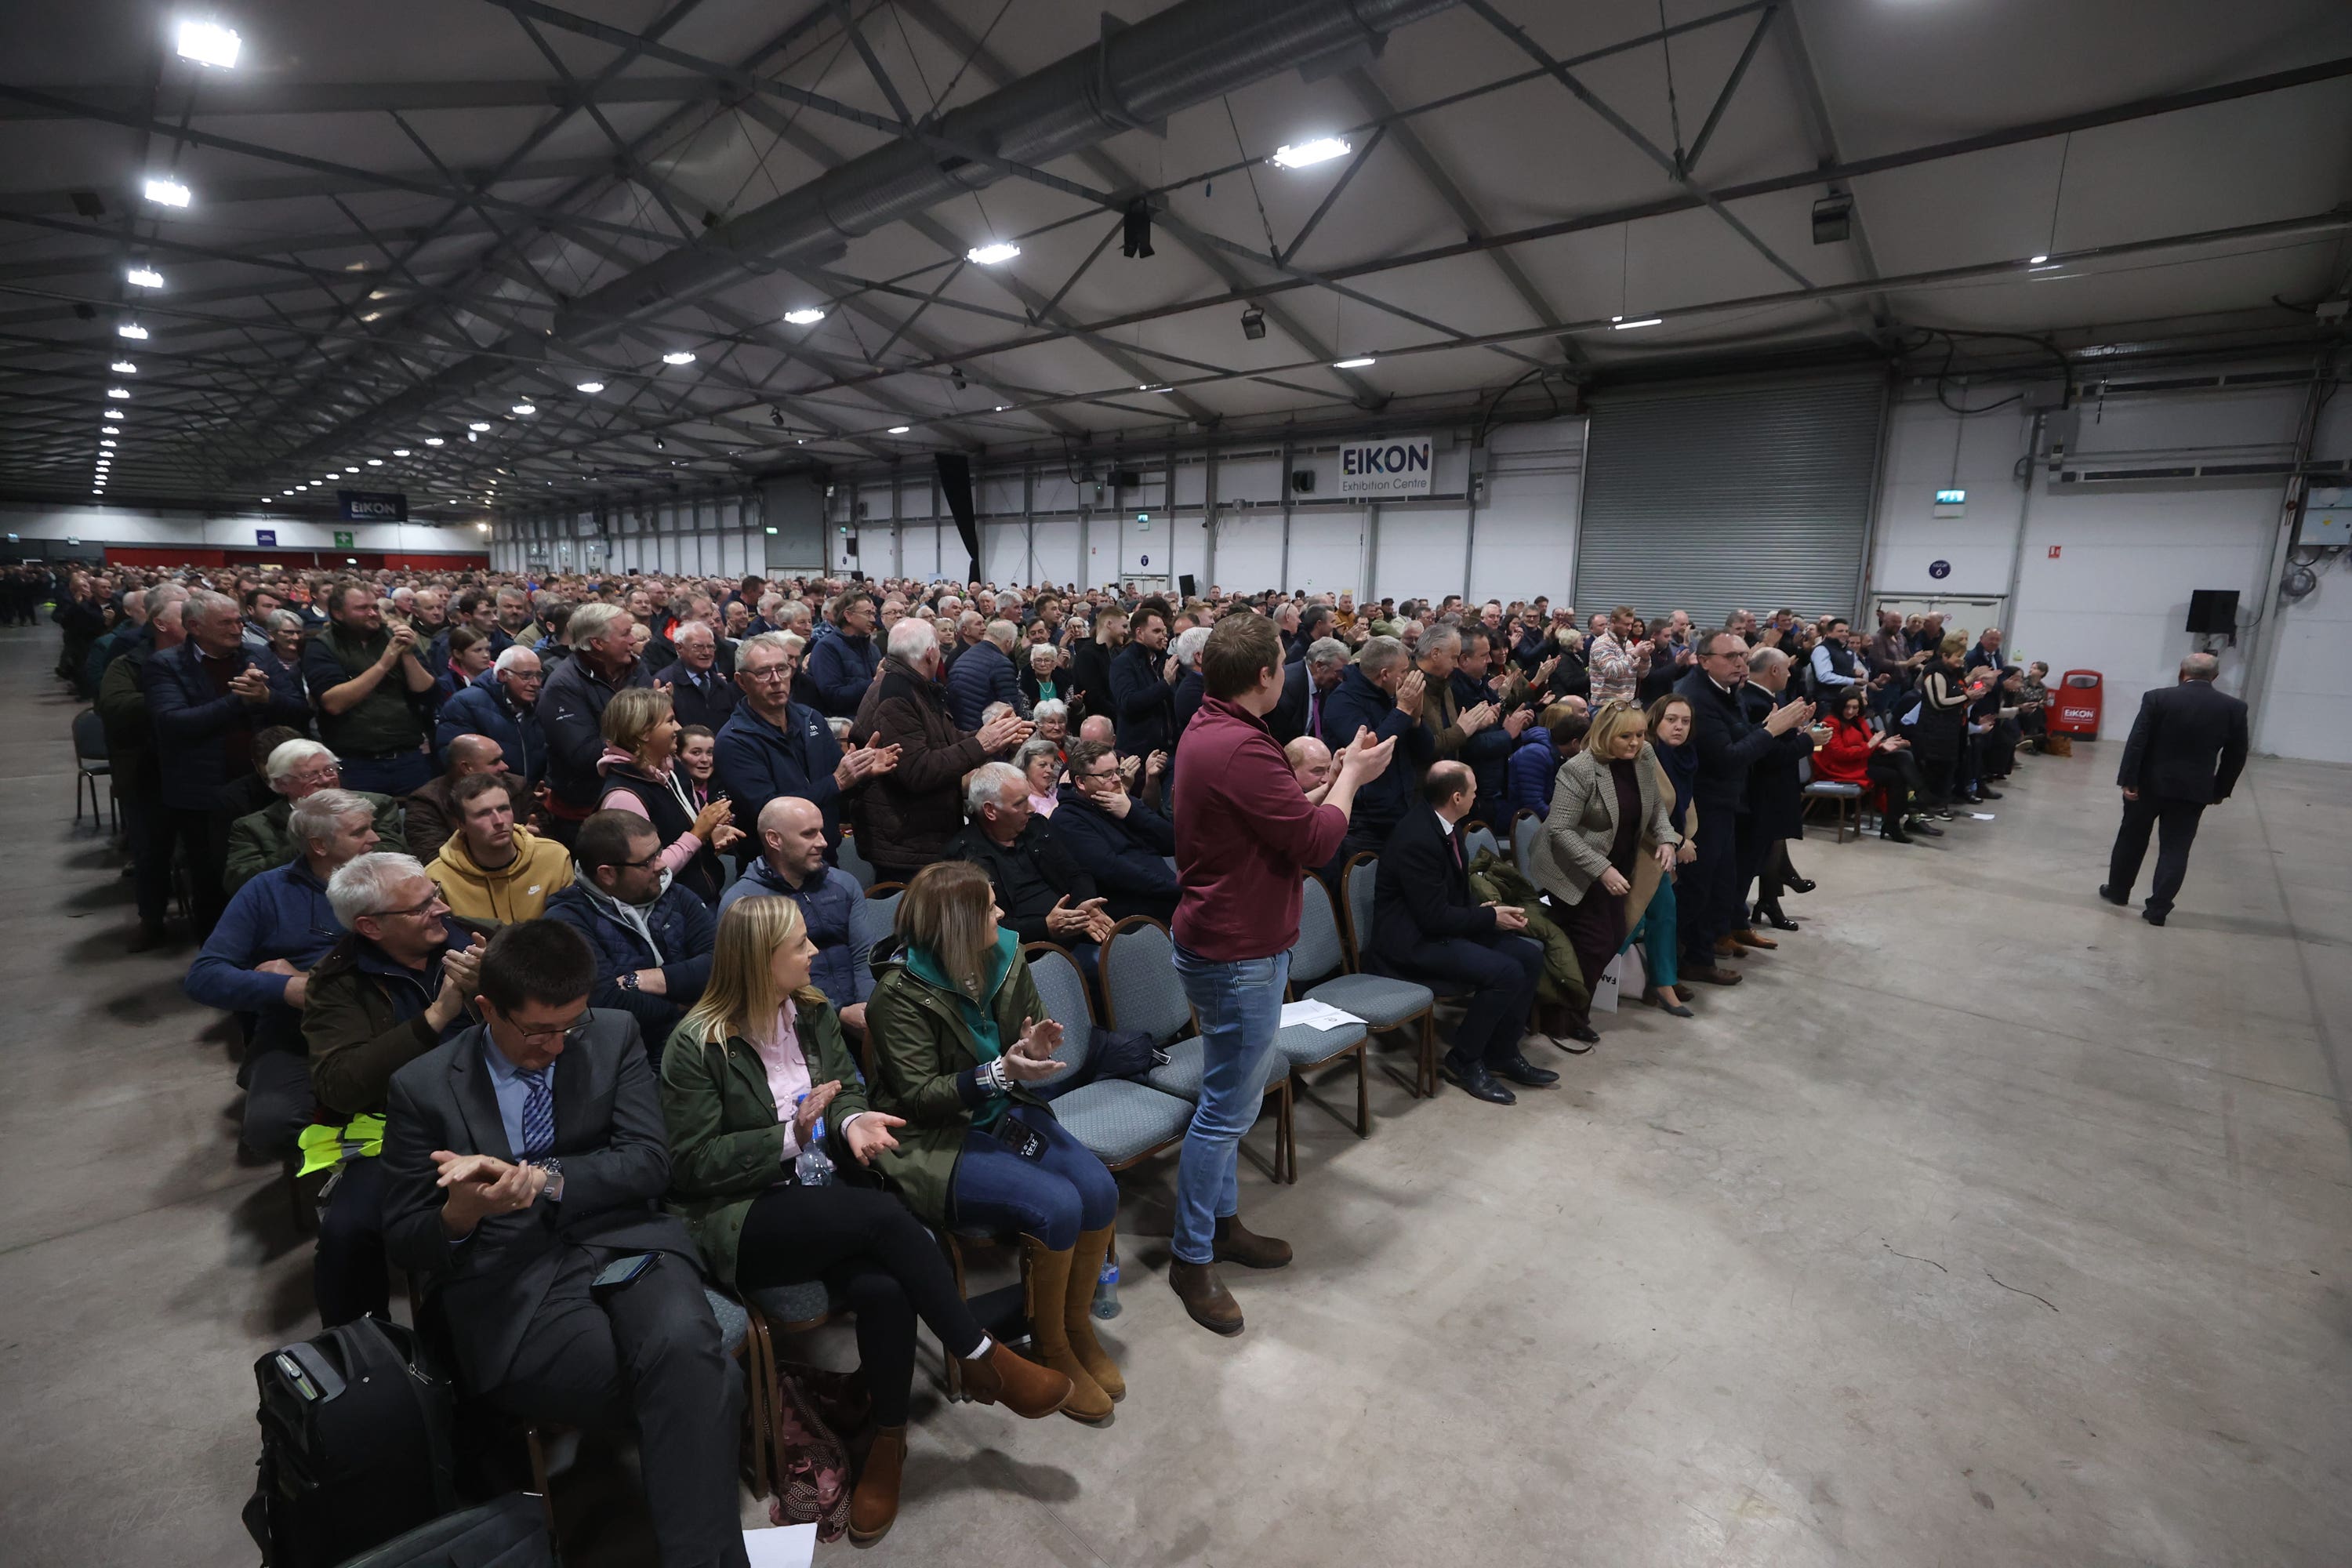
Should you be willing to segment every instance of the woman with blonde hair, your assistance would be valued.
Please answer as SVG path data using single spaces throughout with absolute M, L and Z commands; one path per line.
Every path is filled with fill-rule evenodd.
M 1636 863 L 1632 894 L 1626 905 L 1629 917 L 1625 948 L 1642 941 L 1648 984 L 1640 1000 L 1680 1018 L 1695 1016 L 1678 989 L 1678 906 L 1674 868 L 1645 858 Z M 1694 798 L 1699 758 L 1690 738 L 1695 716 L 1689 700 L 1669 693 L 1651 704 L 1646 713 L 1653 755 L 1667 805 L 1667 820 L 1681 840 L 1674 849 L 1674 868 L 1688 864 L 1696 858 L 1697 812 Z
M 963 1386 L 974 1398 L 1034 1419 L 1056 1411 L 1070 1393 L 1068 1378 L 1015 1355 L 981 1330 L 930 1237 L 899 1199 L 851 1175 L 898 1151 L 901 1119 L 869 1108 L 835 1011 L 809 981 L 814 950 L 797 904 L 782 897 L 751 897 L 731 904 L 717 926 L 709 980 L 661 1055 L 662 1103 L 672 1158 L 669 1200 L 721 1283 L 744 1293 L 820 1280 L 852 1307 L 876 1430 L 851 1500 L 850 1536 L 862 1545 L 880 1537 L 895 1520 L 905 1453 L 918 1317 L 961 1363 Z M 803 1150 L 822 1147 L 845 1178 L 806 1185 L 796 1169 Z
M 1647 738 L 1648 720 L 1643 709 L 1620 699 L 1603 703 L 1592 714 L 1582 749 L 1562 764 L 1531 868 L 1559 910 L 1558 921 L 1572 943 L 1589 989 L 1625 942 L 1627 904 L 1639 858 L 1653 858 L 1662 874 L 1671 870 L 1681 837 L 1668 818 L 1674 797 Z M 1566 1036 L 1589 1046 L 1599 1040 L 1587 1014 L 1572 1017 Z
M 882 1161 L 883 1171 L 918 1215 L 937 1227 L 953 1225 L 1019 1235 L 1034 1348 L 1045 1365 L 1068 1376 L 1075 1386 L 1062 1411 L 1080 1422 L 1106 1421 L 1126 1389 L 1118 1369 L 1095 1339 L 1088 1308 L 1115 1231 L 1118 1187 L 1100 1160 L 1062 1127 L 1028 1085 L 1056 1074 L 1061 1026 L 1048 1018 L 1013 931 L 1003 927 L 986 871 L 971 862 L 947 861 L 922 868 L 899 900 L 895 927 L 903 956 L 882 970 L 866 1008 L 875 1053 L 871 1103 L 905 1120 L 906 1130 Z
M 662 842 L 658 863 L 680 884 L 714 907 L 727 879 L 719 857 L 745 837 L 731 822 L 731 804 L 721 796 L 698 805 L 694 782 L 678 764 L 677 744 L 682 727 L 675 717 L 669 694 L 656 687 L 625 689 L 614 694 L 602 714 L 601 726 L 606 747 L 597 764 L 604 784 L 598 809 L 616 809 L 650 820 Z

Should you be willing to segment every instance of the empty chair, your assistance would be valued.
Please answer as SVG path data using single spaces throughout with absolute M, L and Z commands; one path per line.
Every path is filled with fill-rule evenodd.
M 1387 987 L 1403 984 L 1344 973 L 1347 954 L 1330 900 L 1319 879 L 1310 874 L 1303 878 L 1299 936 L 1290 953 L 1289 983 L 1292 995 L 1325 1003 L 1352 1013 L 1340 995 L 1390 1003 L 1390 1011 L 1401 998 L 1384 995 Z M 1339 1115 L 1313 1093 L 1307 1075 L 1352 1057 L 1354 1062 L 1357 1099 L 1355 1130 L 1360 1137 L 1369 1136 L 1370 1121 L 1367 1066 L 1368 1029 L 1357 1024 L 1326 1031 L 1297 1024 L 1285 1026 L 1277 1036 L 1276 1048 L 1289 1064 L 1296 1094 L 1302 1095 L 1336 1117 Z M 1336 991 L 1319 989 L 1318 982 L 1339 981 Z M 1290 1151 L 1291 1175 L 1296 1176 L 1296 1148 Z
M 1307 999 L 1324 1001 L 1364 1019 L 1372 1029 L 1401 1029 L 1417 1021 L 1420 1026 L 1416 1078 L 1408 1082 L 1385 1062 L 1382 1068 L 1417 1098 L 1433 1097 L 1437 1088 L 1437 1052 L 1433 1011 L 1437 993 L 1428 984 L 1380 973 L 1368 964 L 1367 939 L 1372 924 L 1377 857 L 1367 851 L 1349 859 L 1341 872 L 1347 910 L 1346 942 L 1350 973 L 1326 979 L 1307 991 Z
M 1165 926 L 1140 915 L 1121 922 L 1102 946 L 1098 964 L 1108 1027 L 1147 1031 L 1170 1058 L 1145 1077 L 1145 1084 L 1191 1103 L 1198 1101 L 1204 1073 L 1204 1050 L 1194 1033 L 1192 1012 L 1173 966 L 1173 945 Z M 1283 1180 L 1291 1105 L 1289 1074 L 1269 1072 L 1265 1093 L 1276 1102 L 1276 1155 L 1273 1164 L 1262 1162 L 1244 1145 L 1244 1151 L 1276 1181 Z
M 1055 1095 L 1052 1088 L 1084 1070 L 1090 1058 L 1095 1020 L 1083 977 L 1066 951 L 1053 943 L 1031 943 L 1023 949 L 1048 1017 L 1064 1026 L 1064 1071 L 1030 1086 L 1050 1099 L 1055 1118 L 1115 1173 L 1181 1142 L 1192 1114 L 1192 1102 L 1142 1083 L 1122 1079 L 1097 1080 Z
M 854 835 L 845 835 L 841 840 L 837 852 L 837 865 L 856 879 L 862 889 L 871 889 L 877 879 L 876 871 L 858 847 Z
M 111 803 L 111 771 L 103 721 L 93 709 L 84 709 L 73 721 L 72 732 L 77 765 L 77 828 L 80 823 L 84 793 L 86 787 L 94 827 L 106 826 L 104 805 Z M 110 781 L 109 792 L 102 801 L 98 782 L 103 777 Z

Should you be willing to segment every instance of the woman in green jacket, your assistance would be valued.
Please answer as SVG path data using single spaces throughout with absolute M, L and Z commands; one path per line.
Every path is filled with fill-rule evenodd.
M 1034 1419 L 1054 1413 L 1070 1394 L 1068 1378 L 1017 1356 L 987 1336 L 959 1295 L 950 1271 L 919 1223 L 899 1200 L 867 1184 L 800 1183 L 795 1161 L 814 1139 L 844 1171 L 894 1152 L 900 1118 L 870 1109 L 833 1009 L 809 982 L 814 951 L 797 905 L 788 898 L 740 899 L 718 923 L 709 982 L 662 1054 L 662 1099 L 673 1163 L 669 1206 L 686 1221 L 701 1252 L 723 1283 L 749 1291 L 821 1279 L 852 1304 L 877 1433 L 852 1499 L 851 1536 L 862 1543 L 878 1538 L 896 1518 L 919 1316 L 962 1363 L 964 1386 L 974 1398 Z
M 988 875 L 976 864 L 951 860 L 922 868 L 899 900 L 895 928 L 906 956 L 884 970 L 867 1004 L 867 1032 L 876 1054 L 872 1103 L 904 1119 L 905 1131 L 880 1163 L 917 1214 L 932 1222 L 1014 1232 L 1021 1238 L 1033 1342 L 1039 1357 L 1075 1384 L 1063 1413 L 1084 1422 L 1105 1421 L 1125 1389 L 1118 1368 L 1095 1339 L 1088 1306 L 1115 1232 L 1118 1186 L 1100 1160 L 1066 1131 L 1027 1084 L 1055 1074 L 1061 1026 L 1048 1019 L 1013 931 L 1002 929 Z

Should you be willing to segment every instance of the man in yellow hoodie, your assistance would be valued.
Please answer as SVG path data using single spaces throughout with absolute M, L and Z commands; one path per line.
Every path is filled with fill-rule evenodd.
M 573 881 L 573 862 L 562 846 L 517 825 L 509 783 L 501 773 L 483 773 L 463 777 L 452 790 L 452 806 L 458 828 L 425 869 L 453 912 L 467 921 L 511 923 L 539 919 L 550 896 Z

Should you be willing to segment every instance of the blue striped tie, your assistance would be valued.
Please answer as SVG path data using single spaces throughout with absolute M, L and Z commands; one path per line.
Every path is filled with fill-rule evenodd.
M 554 1135 L 551 1081 L 547 1068 L 535 1069 L 518 1069 L 517 1075 L 526 1085 L 527 1097 L 522 1114 L 523 1148 L 518 1152 L 523 1160 L 544 1158 L 551 1150 Z

